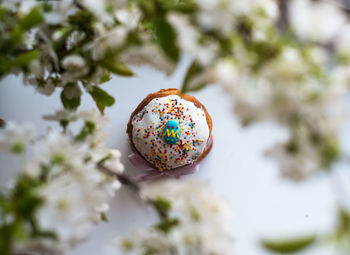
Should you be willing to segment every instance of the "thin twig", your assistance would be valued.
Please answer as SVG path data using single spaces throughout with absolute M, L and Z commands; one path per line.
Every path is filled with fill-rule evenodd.
M 2 119 L 0 117 L 0 128 L 4 128 L 6 126 L 6 122 Z
M 111 170 L 103 165 L 104 164 L 98 163 L 98 168 L 102 171 L 110 175 L 114 175 L 122 184 L 127 186 L 135 192 L 139 198 L 147 204 L 151 206 L 158 214 L 161 219 L 165 219 L 169 216 L 165 212 L 157 209 L 156 202 L 150 198 L 146 198 L 141 195 L 141 188 L 139 184 L 131 179 L 130 177 L 124 174 L 120 173 L 116 173 Z
M 74 0 L 73 2 L 76 7 L 81 10 L 84 9 L 84 6 L 80 4 L 78 0 Z
M 277 25 L 281 32 L 283 33 L 287 31 L 289 27 L 289 5 L 288 0 L 278 0 L 278 4 L 280 15 Z
M 140 186 L 129 177 L 127 175 L 119 173 L 116 173 L 111 170 L 103 165 L 104 164 L 99 163 L 98 166 L 99 169 L 105 173 L 110 175 L 114 175 L 123 185 L 126 185 L 134 191 L 139 194 L 141 189 Z
M 12 254 L 15 255 L 43 255 L 39 253 L 40 252 L 28 251 L 16 251 Z

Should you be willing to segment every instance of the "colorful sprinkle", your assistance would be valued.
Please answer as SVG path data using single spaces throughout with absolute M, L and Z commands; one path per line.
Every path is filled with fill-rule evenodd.
M 133 117 L 133 141 L 137 149 L 141 152 L 148 152 L 143 154 L 146 159 L 160 170 L 171 170 L 172 168 L 181 166 L 192 163 L 195 159 L 199 157 L 205 146 L 209 134 L 209 130 L 203 110 L 198 108 L 191 102 L 189 102 L 177 96 L 167 96 L 168 100 L 159 98 L 152 100 L 143 110 Z M 150 125 L 146 127 L 143 125 L 148 122 L 143 119 L 148 114 L 152 117 L 157 116 L 158 120 L 150 121 Z M 206 139 L 199 139 L 197 126 L 201 127 L 201 137 Z M 193 104 L 193 106 L 188 105 Z

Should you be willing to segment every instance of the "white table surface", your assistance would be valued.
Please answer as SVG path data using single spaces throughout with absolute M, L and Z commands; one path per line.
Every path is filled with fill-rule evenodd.
M 198 174 L 188 177 L 208 181 L 211 186 L 228 200 L 233 213 L 232 221 L 228 223 L 235 233 L 235 249 L 231 254 L 244 255 L 259 255 L 270 254 L 259 247 L 259 237 L 264 236 L 286 237 L 295 234 L 321 233 L 331 227 L 334 222 L 335 206 L 334 194 L 329 180 L 324 175 L 299 184 L 280 179 L 276 164 L 263 156 L 263 150 L 287 135 L 282 129 L 270 123 L 265 123 L 242 129 L 232 111 L 232 103 L 219 86 L 212 86 L 194 94 L 207 108 L 213 119 L 214 146 L 212 151 L 202 163 Z M 125 165 L 127 174 L 134 174 L 138 172 L 128 161 L 127 156 L 130 152 L 125 131 L 129 116 L 140 101 L 149 93 L 164 88 L 179 88 L 189 61 L 184 60 L 178 69 L 170 78 L 149 68 L 135 68 L 137 78 L 125 78 L 115 77 L 102 87 L 115 97 L 116 103 L 113 107 L 106 109 L 106 116 L 112 121 L 107 130 L 108 135 L 107 144 L 122 151 L 122 161 Z M 104 246 L 113 237 L 120 234 L 124 235 L 136 227 L 148 225 L 154 221 L 154 214 L 137 200 L 127 188 L 122 188 L 113 201 L 108 215 L 109 223 L 100 223 L 87 241 L 66 254 L 71 255 L 105 254 Z M 55 123 L 42 120 L 42 114 L 52 113 L 61 107 L 58 90 L 50 97 L 39 94 L 30 86 L 23 86 L 21 78 L 10 76 L 0 81 L 0 117 L 6 120 L 14 120 L 20 122 L 30 121 L 36 124 L 40 133 L 44 133 L 48 126 L 58 127 Z M 0 184 L 8 182 L 15 172 L 15 164 L 13 159 L 0 154 Z M 338 254 L 330 247 L 322 247 L 315 249 L 310 249 L 302 254 L 332 255 Z M 95 107 L 89 96 L 83 95 L 81 109 L 90 109 Z

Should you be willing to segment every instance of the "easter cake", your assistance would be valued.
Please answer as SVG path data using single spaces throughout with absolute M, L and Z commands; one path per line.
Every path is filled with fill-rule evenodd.
M 205 107 L 194 97 L 183 93 L 176 89 L 164 89 L 157 92 L 149 94 L 138 106 L 131 115 L 127 127 L 127 132 L 132 150 L 140 156 L 155 169 L 159 171 L 170 170 L 181 168 L 191 165 L 196 164 L 208 154 L 212 146 L 212 120 Z

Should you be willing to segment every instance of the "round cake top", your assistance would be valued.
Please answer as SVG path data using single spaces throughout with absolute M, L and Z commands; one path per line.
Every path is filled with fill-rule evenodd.
M 209 126 L 208 125 L 206 115 L 203 109 L 198 107 L 192 102 L 184 99 L 177 95 L 169 95 L 163 97 L 153 98 L 144 108 L 134 115 L 131 122 L 132 126 L 132 142 L 139 153 L 150 163 L 160 170 L 169 170 L 194 163 L 201 155 L 205 150 L 210 134 Z

